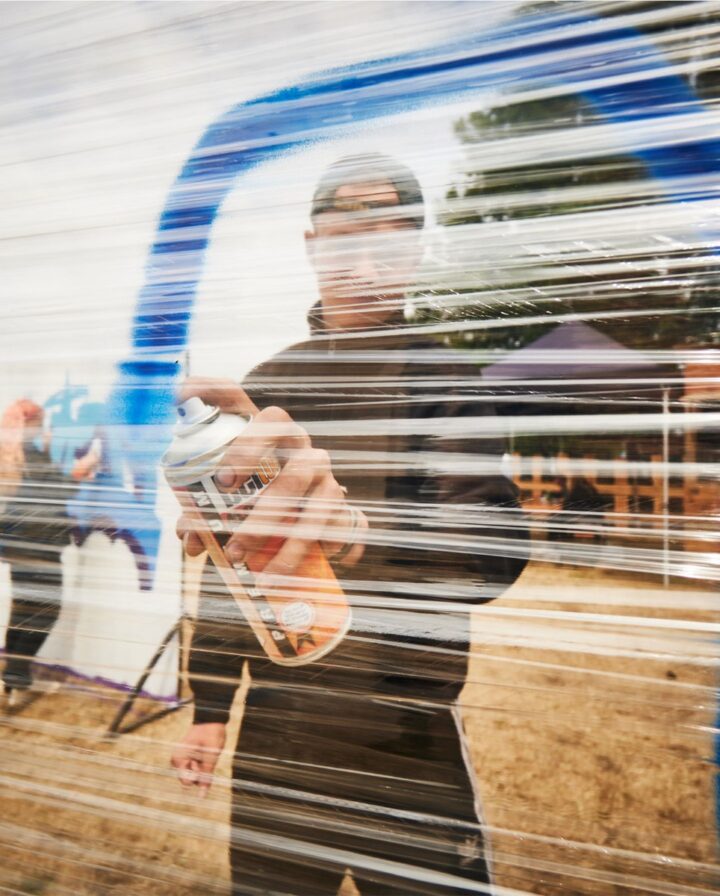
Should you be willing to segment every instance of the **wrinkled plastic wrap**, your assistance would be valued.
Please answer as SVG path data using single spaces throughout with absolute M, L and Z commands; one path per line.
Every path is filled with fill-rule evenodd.
M 43 3 L 3 3 L 2 186 L 3 323 L 0 332 L 0 620 L 4 645 L 0 781 L 0 889 L 3 893 L 82 894 L 413 894 L 707 894 L 718 892 L 716 821 L 720 328 L 718 289 L 718 6 L 713 3 Z M 217 441 L 212 496 L 179 509 L 176 404 L 192 396 L 244 420 L 232 445 Z M 222 523 L 214 564 L 207 559 L 208 506 Z M 250 576 L 232 597 L 228 576 Z

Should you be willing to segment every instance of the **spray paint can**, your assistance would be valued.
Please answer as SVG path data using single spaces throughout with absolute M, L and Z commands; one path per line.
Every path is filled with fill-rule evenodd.
M 233 565 L 222 550 L 237 525 L 241 523 L 259 495 L 279 474 L 281 467 L 275 456 L 267 456 L 236 492 L 229 493 L 219 490 L 214 480 L 229 446 L 244 430 L 251 418 L 226 413 L 194 396 L 178 407 L 179 420 L 174 429 L 174 440 L 162 459 L 165 476 L 187 515 L 198 523 L 197 531 L 214 565 L 270 659 L 282 665 L 297 666 L 312 662 L 327 654 L 342 641 L 350 625 L 351 613 L 349 604 L 320 545 L 312 545 L 296 576 L 287 584 L 263 593 L 257 587 L 256 576 L 282 545 L 283 538 L 271 537 L 262 550 Z

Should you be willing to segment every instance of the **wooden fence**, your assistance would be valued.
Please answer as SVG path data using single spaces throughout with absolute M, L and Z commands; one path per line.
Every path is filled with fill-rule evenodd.
M 563 497 L 573 477 L 582 476 L 606 502 L 607 509 L 601 521 L 605 534 L 632 534 L 632 530 L 662 530 L 666 524 L 666 496 L 669 530 L 690 550 L 706 550 L 717 549 L 720 539 L 718 519 L 720 512 L 720 483 L 691 475 L 670 477 L 665 491 L 665 471 L 661 456 L 654 455 L 644 462 L 629 462 L 621 457 L 608 462 L 589 456 L 571 459 L 562 453 L 550 458 L 537 455 L 529 458 L 514 453 L 510 458 L 511 477 L 519 489 L 522 506 L 536 522 L 538 536 L 546 529 L 548 519 L 563 509 Z M 600 517 L 594 516 L 596 527 Z

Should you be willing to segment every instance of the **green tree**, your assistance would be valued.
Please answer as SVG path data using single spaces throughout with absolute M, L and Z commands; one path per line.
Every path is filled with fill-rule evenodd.
M 581 96 L 567 95 L 526 102 L 510 102 L 470 114 L 455 123 L 455 134 L 465 149 L 468 166 L 448 192 L 438 220 L 446 228 L 463 228 L 452 232 L 456 243 L 465 243 L 461 262 L 447 265 L 445 277 L 435 281 L 432 299 L 420 306 L 419 315 L 424 321 L 447 320 L 462 322 L 463 329 L 452 341 L 484 349 L 513 349 L 530 343 L 559 323 L 563 316 L 579 314 L 589 323 L 629 347 L 664 348 L 705 345 L 720 342 L 720 313 L 715 260 L 657 233 L 642 252 L 592 244 L 590 235 L 587 253 L 576 255 L 553 249 L 553 233 L 563 231 L 563 217 L 572 214 L 575 240 L 584 241 L 583 216 L 598 212 L 616 214 L 620 224 L 625 210 L 641 207 L 648 209 L 667 200 L 637 157 L 618 154 L 587 155 L 582 152 L 583 129 L 600 121 L 593 107 Z M 483 225 L 501 221 L 506 227 L 531 220 L 545 222 L 551 248 L 497 264 L 489 281 L 483 266 Z M 482 148 L 510 138 L 525 138 L 538 148 L 560 136 L 565 144 L 560 161 L 523 162 L 484 170 L 477 164 Z M 580 147 L 574 157 L 571 151 L 574 141 Z M 587 217 L 588 235 L 593 232 Z

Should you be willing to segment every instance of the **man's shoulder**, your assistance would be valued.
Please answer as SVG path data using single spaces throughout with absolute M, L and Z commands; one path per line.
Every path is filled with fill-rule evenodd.
M 457 400 L 460 395 L 474 401 L 484 389 L 479 366 L 472 353 L 448 346 L 415 328 L 409 328 L 405 331 L 344 338 L 331 335 L 315 335 L 286 347 L 255 367 L 244 379 L 243 386 L 258 405 L 304 402 L 305 397 L 316 393 L 325 384 L 347 379 L 349 375 L 355 375 L 354 387 L 365 395 L 368 383 L 377 378 L 386 388 L 390 384 L 394 395 L 401 393 L 424 399 L 420 402 L 412 400 L 404 412 L 412 415 L 437 413 L 447 400 Z
M 290 345 L 280 350 L 254 367 L 244 378 L 244 382 L 247 383 L 263 377 L 286 371 L 295 364 L 308 359 L 313 350 L 317 350 L 314 339 L 310 338 Z
M 262 408 L 271 405 L 280 405 L 290 411 L 297 410 L 298 391 L 304 392 L 304 385 L 316 369 L 312 361 L 314 348 L 312 338 L 288 346 L 254 367 L 244 378 L 242 382 L 243 388 L 258 407 Z

